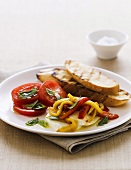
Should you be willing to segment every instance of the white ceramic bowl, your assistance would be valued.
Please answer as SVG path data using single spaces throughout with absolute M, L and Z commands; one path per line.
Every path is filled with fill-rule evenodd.
M 98 57 L 102 59 L 106 59 L 106 60 L 115 58 L 123 45 L 128 41 L 128 35 L 125 33 L 115 30 L 97 30 L 95 31 L 94 31 L 88 34 L 87 38 L 89 42 L 92 46 L 96 52 Z

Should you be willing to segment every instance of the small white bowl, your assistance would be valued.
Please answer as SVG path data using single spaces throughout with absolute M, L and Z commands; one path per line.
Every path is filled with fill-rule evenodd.
M 115 30 L 97 30 L 95 31 L 94 31 L 88 34 L 87 38 L 89 42 L 93 47 L 96 52 L 98 57 L 102 59 L 104 59 L 106 60 L 115 58 L 123 45 L 128 41 L 128 35 L 125 33 Z

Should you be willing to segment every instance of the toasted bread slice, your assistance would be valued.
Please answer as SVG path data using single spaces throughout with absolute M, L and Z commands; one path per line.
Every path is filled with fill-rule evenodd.
M 103 103 L 104 105 L 109 106 L 118 106 L 122 105 L 126 103 L 130 100 L 131 96 L 129 93 L 124 90 L 120 90 L 116 95 L 108 95 L 108 96 L 104 102 Z
M 46 81 L 47 80 L 53 80 L 57 82 L 59 81 L 54 77 L 51 75 L 55 72 L 54 71 L 53 69 L 42 69 L 44 70 L 39 70 L 41 71 L 36 74 L 36 75 L 38 79 L 42 82 Z
M 87 88 L 94 91 L 98 92 L 102 94 L 115 94 L 120 91 L 119 84 L 114 80 L 113 80 L 100 72 L 92 67 L 90 66 L 85 65 L 76 61 L 70 60 L 66 60 L 65 62 L 65 66 L 68 71 L 72 76 L 75 80 Z
M 124 104 L 128 102 L 130 98 L 130 94 L 123 90 L 114 95 L 110 95 L 102 94 L 98 92 L 93 91 L 88 89 L 79 83 L 74 80 L 71 75 L 71 74 L 68 73 L 67 70 L 56 68 L 57 69 L 49 70 L 42 70 L 38 73 L 37 74 L 37 78 L 42 82 L 43 82 L 50 79 L 50 80 L 54 80 L 60 84 L 64 90 L 68 93 L 70 93 L 75 96 L 83 96 L 88 97 L 91 99 L 89 100 L 95 101 L 99 103 L 102 103 L 107 106 L 119 106 Z

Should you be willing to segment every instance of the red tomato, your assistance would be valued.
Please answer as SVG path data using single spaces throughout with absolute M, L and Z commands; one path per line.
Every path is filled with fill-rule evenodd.
M 66 93 L 58 83 L 52 80 L 48 80 L 43 83 L 41 85 L 39 89 L 39 96 L 40 100 L 44 105 L 48 106 L 52 106 L 57 99 L 58 98 L 63 98 L 67 97 L 67 94 Z
M 12 95 L 12 99 L 15 105 L 20 106 L 24 104 L 31 103 L 37 100 L 38 100 L 38 92 L 37 90 L 39 90 L 41 84 L 39 83 L 26 83 L 28 84 L 24 84 L 13 89 L 11 93 Z M 21 97 L 20 94 L 20 93 L 24 92 L 26 93 L 30 92 L 33 88 L 38 89 L 31 95 L 26 97 L 25 95 L 25 97 Z
M 37 116 L 42 114 L 46 112 L 45 111 L 46 109 L 35 110 L 31 109 L 30 110 L 24 109 L 14 105 L 13 107 L 14 111 L 22 115 L 29 116 Z

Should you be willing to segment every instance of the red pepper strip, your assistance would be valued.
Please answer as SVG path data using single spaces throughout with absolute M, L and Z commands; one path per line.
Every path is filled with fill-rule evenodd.
M 108 116 L 108 119 L 111 120 L 115 119 L 119 117 L 119 115 L 110 113 L 111 112 L 103 111 L 104 112 L 100 113 L 100 116 L 104 118 L 104 117 Z
M 103 111 L 107 111 L 108 113 L 109 109 L 109 108 L 105 106 L 104 107 Z
M 80 111 L 79 112 L 78 118 L 81 119 L 83 119 L 84 118 L 86 114 L 89 110 L 91 106 L 89 105 L 83 105 Z
M 76 105 L 76 106 L 71 109 L 65 113 L 65 114 L 60 117 L 60 119 L 64 119 L 71 115 L 73 113 L 77 110 L 78 110 L 79 107 L 83 105 L 82 104 L 89 100 L 87 97 L 84 97 L 80 98 L 80 99 Z

